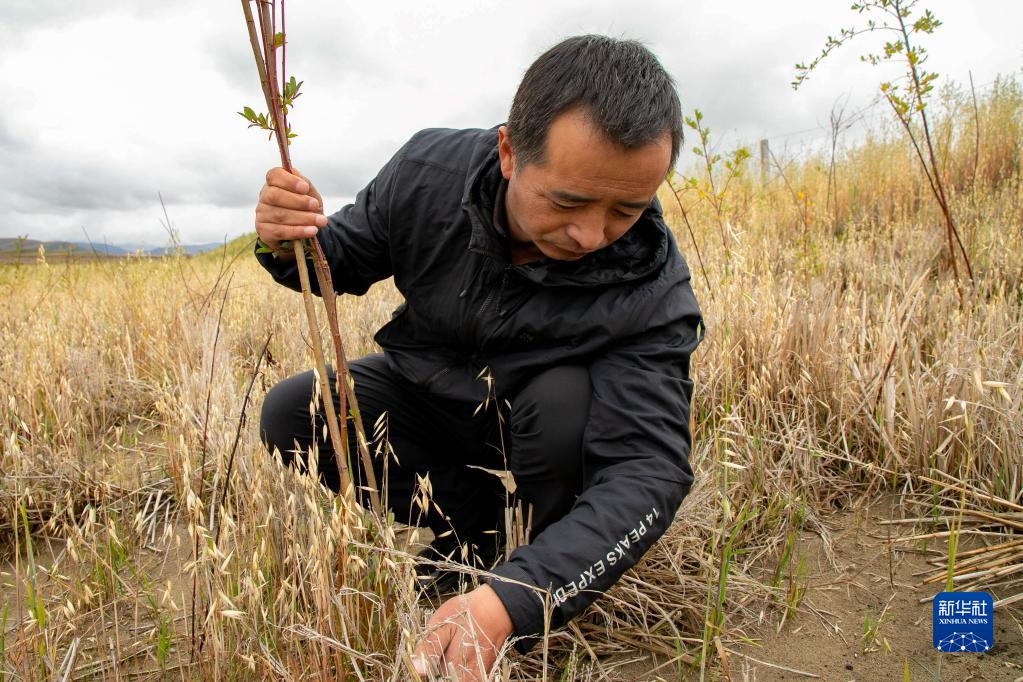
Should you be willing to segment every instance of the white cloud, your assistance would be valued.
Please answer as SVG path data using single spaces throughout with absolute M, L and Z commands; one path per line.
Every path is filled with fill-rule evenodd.
M 835 54 L 798 93 L 789 88 L 794 63 L 814 57 L 828 34 L 858 20 L 845 1 L 809 3 L 711 2 L 666 3 L 601 1 L 548 3 L 533 0 L 520 2 L 379 3 L 289 2 L 288 71 L 306 82 L 290 122 L 299 136 L 291 149 L 296 166 L 339 202 L 353 195 L 412 132 L 429 126 L 490 126 L 503 120 L 520 76 L 535 56 L 567 34 L 598 32 L 645 40 L 676 78 L 685 109 L 702 108 L 708 126 L 728 144 L 811 129 L 825 121 L 833 100 L 847 93 L 854 108 L 869 102 L 883 73 L 857 61 L 858 54 L 879 43 L 869 35 Z M 185 242 L 217 241 L 251 229 L 252 209 L 266 169 L 279 163 L 275 145 L 246 125 L 236 112 L 244 105 L 263 108 L 239 3 L 186 0 L 152 9 L 151 3 L 38 0 L 16 0 L 0 9 L 0 88 L 7 104 L 0 114 L 0 236 L 81 239 L 83 226 L 94 240 L 164 243 L 157 192 L 161 192 Z M 1015 29 L 1023 18 L 1023 6 L 1013 0 L 986 0 L 968 3 L 941 0 L 927 3 L 945 23 L 929 41 L 932 68 L 962 83 L 972 68 L 976 83 L 988 82 L 998 73 L 1018 72 L 1023 56 Z M 803 139 L 806 135 L 774 138 L 779 145 Z

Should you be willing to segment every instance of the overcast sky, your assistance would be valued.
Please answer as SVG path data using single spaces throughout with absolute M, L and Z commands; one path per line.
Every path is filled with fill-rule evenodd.
M 565 36 L 588 32 L 640 39 L 656 53 L 676 80 L 685 110 L 702 109 L 706 123 L 726 148 L 768 136 L 774 149 L 794 149 L 826 134 L 828 112 L 837 97 L 848 97 L 850 110 L 869 105 L 885 72 L 858 61 L 858 54 L 880 45 L 880 36 L 864 36 L 832 56 L 799 92 L 792 91 L 793 65 L 817 55 L 827 35 L 861 20 L 845 0 L 785 1 L 552 1 L 343 2 L 336 0 L 290 0 L 288 6 L 288 73 L 306 81 L 290 120 L 299 137 L 291 145 L 294 165 L 314 181 L 332 213 L 346 203 L 413 132 L 424 127 L 489 127 L 503 121 L 521 75 L 535 57 Z M 0 148 L 0 237 L 85 240 L 159 245 L 167 241 L 157 192 L 162 194 L 174 226 L 185 243 L 220 241 L 253 229 L 253 208 L 267 168 L 280 164 L 276 147 L 235 113 L 245 105 L 265 110 L 238 0 L 179 0 L 171 4 L 120 0 L 3 0 L 0 10 Z M 935 0 L 922 3 L 946 23 L 928 41 L 931 69 L 964 84 L 970 69 L 978 86 L 1023 68 L 1023 2 L 1016 0 Z

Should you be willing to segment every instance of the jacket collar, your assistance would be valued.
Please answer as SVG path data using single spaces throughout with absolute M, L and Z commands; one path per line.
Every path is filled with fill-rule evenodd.
M 538 260 L 511 267 L 529 280 L 547 286 L 585 286 L 620 283 L 642 278 L 662 268 L 672 241 L 656 198 L 631 229 L 609 246 L 574 261 L 564 261 L 543 257 Z M 472 157 L 461 204 L 472 222 L 469 250 L 488 255 L 507 265 L 511 262 L 507 238 L 494 223 L 495 204 L 503 178 L 500 169 L 497 147 L 497 126 L 485 132 Z

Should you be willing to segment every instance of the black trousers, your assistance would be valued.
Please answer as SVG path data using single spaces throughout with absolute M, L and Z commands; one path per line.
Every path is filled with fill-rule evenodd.
M 478 411 L 479 405 L 435 397 L 392 370 L 381 352 L 349 363 L 363 422 L 373 452 L 373 431 L 379 417 L 386 412 L 386 432 L 394 457 L 387 462 L 387 500 L 398 522 L 429 527 L 436 535 L 453 529 L 460 542 L 481 538 L 481 533 L 504 530 L 505 486 L 497 477 L 476 467 L 511 471 L 517 488 L 510 504 L 532 505 L 532 537 L 567 513 L 583 486 L 581 441 L 589 410 L 591 388 L 587 368 L 576 366 L 555 367 L 532 378 L 513 397 L 503 396 Z M 312 370 L 279 381 L 266 395 L 261 412 L 260 435 L 269 452 L 279 451 L 284 463 L 302 465 L 316 438 L 320 479 L 336 493 L 339 489 L 339 475 L 332 446 L 326 433 L 321 402 L 317 399 L 315 425 L 309 411 L 315 382 Z M 349 418 L 349 442 L 352 476 L 357 486 L 366 483 Z M 432 501 L 425 515 L 413 499 L 419 494 L 416 475 L 430 477 Z M 373 456 L 377 485 L 384 486 L 384 456 Z M 497 409 L 502 410 L 503 428 L 499 428 Z M 335 381 L 333 370 L 328 368 L 332 389 Z

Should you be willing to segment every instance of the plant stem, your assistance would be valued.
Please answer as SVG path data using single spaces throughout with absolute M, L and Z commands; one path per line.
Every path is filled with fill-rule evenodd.
M 321 245 L 314 237 L 312 254 L 316 276 L 325 307 L 335 353 L 336 382 L 342 417 L 340 425 L 343 447 L 338 456 L 344 455 L 346 467 L 350 455 L 347 434 L 347 415 L 351 415 L 356 431 L 356 440 L 370 497 L 372 509 L 379 517 L 382 513 L 375 473 L 354 389 L 347 380 L 350 375 L 346 357 L 340 335 L 336 304 L 336 296 L 329 269 Z
M 271 99 L 269 93 L 269 87 L 265 65 L 261 55 L 261 51 L 259 39 L 256 30 L 250 4 L 251 0 L 241 0 L 251 44 L 262 89 L 268 107 L 271 107 Z
M 286 52 L 287 36 L 285 22 L 285 0 L 281 0 L 281 33 L 283 37 L 281 48 L 282 52 L 281 69 L 281 82 L 287 84 L 286 65 Z M 283 127 L 285 135 L 285 145 L 290 147 L 290 140 L 287 135 L 289 130 L 287 119 L 287 111 L 282 105 L 282 110 Z M 344 414 L 344 410 L 342 410 L 342 415 Z
M 949 245 L 949 253 L 952 263 L 958 288 L 958 274 L 957 259 L 954 249 L 953 238 L 958 245 L 963 256 L 968 276 L 973 281 L 973 275 L 968 256 L 963 246 L 953 219 L 932 142 L 929 125 L 923 101 L 923 94 L 916 62 L 908 57 L 911 52 L 908 29 L 905 24 L 900 5 L 900 0 L 895 1 L 895 13 L 902 34 L 910 72 L 914 85 L 913 91 L 916 98 L 933 177 L 932 191 L 934 191 L 945 218 Z
M 714 297 L 714 291 L 710 283 L 698 245 L 686 211 L 680 200 L 679 193 L 669 179 L 668 184 L 672 194 L 675 199 L 683 219 L 690 235 L 705 282 L 713 301 Z
M 273 13 L 273 6 L 270 0 L 257 0 L 257 7 L 261 24 L 263 45 L 269 88 L 269 100 L 268 105 L 273 121 L 275 135 L 278 145 L 283 167 L 291 173 L 292 169 L 286 134 L 282 129 L 282 116 L 279 93 L 277 87 L 277 76 L 273 29 L 271 23 L 271 17 L 267 15 L 264 5 L 270 5 L 270 12 Z
M 333 446 L 338 463 L 341 490 L 343 494 L 349 495 L 351 479 L 347 464 L 341 456 L 344 447 L 340 432 L 338 417 L 335 411 L 327 373 L 317 319 L 315 313 L 304 249 L 303 240 L 292 240 L 302 289 L 302 296 L 307 319 L 310 329 L 310 336 L 317 373 L 317 379 L 324 408 L 329 436 Z
M 701 123 L 699 119 L 695 119 L 696 125 L 697 133 L 701 140 L 701 154 L 705 162 L 708 178 L 708 183 L 712 200 L 712 205 L 714 209 L 726 255 L 726 257 L 730 256 L 730 250 L 727 236 L 722 219 L 722 212 L 719 198 L 714 181 L 713 165 L 711 159 L 712 153 L 708 147 L 709 143 L 709 135 L 705 135 Z
M 321 396 L 323 401 L 329 436 L 334 450 L 343 491 L 346 496 L 350 488 L 349 453 L 346 423 L 347 413 L 351 413 L 356 430 L 356 440 L 362 460 L 365 479 L 370 489 L 371 508 L 378 517 L 382 513 L 373 466 L 353 387 L 348 380 L 348 367 L 337 320 L 336 296 L 326 258 L 319 242 L 314 235 L 310 240 L 312 246 L 311 253 L 321 297 L 324 303 L 335 353 L 337 386 L 341 410 L 339 416 L 335 411 L 319 329 L 313 305 L 311 288 L 303 240 L 292 240 L 312 342 Z M 241 0 L 266 102 L 271 115 L 283 168 L 294 173 L 290 158 L 286 116 L 277 86 L 274 27 L 276 15 L 273 0 L 256 0 L 260 26 L 261 40 L 257 37 L 254 19 L 249 4 L 252 0 Z M 285 50 L 282 45 L 282 79 L 284 76 L 284 60 Z M 282 0 L 282 32 L 285 25 L 284 4 Z

